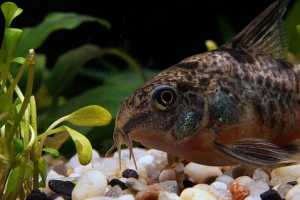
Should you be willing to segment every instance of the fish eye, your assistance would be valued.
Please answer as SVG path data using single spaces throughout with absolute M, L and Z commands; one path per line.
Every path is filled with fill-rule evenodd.
M 178 102 L 178 95 L 176 90 L 172 87 L 168 85 L 160 85 L 153 90 L 152 95 L 152 102 L 154 106 L 154 107 L 162 111 L 166 111 L 170 110 L 176 106 Z

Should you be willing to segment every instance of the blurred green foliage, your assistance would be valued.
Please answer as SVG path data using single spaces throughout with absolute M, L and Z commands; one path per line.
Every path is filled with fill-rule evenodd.
M 59 57 L 53 66 L 47 66 L 46 60 L 48 55 L 43 55 L 37 54 L 37 60 L 34 86 L 34 90 L 37 100 L 39 129 L 45 130 L 54 120 L 71 112 L 81 107 L 93 104 L 100 105 L 105 108 L 115 117 L 121 101 L 147 80 L 158 73 L 157 71 L 143 70 L 136 61 L 120 49 L 105 49 L 92 44 L 84 44 L 75 49 L 71 49 Z M 111 26 L 110 23 L 104 20 L 88 16 L 71 13 L 52 13 L 45 18 L 40 24 L 34 27 L 24 29 L 24 35 L 17 51 L 16 56 L 23 56 L 28 48 L 38 48 L 47 38 L 53 32 L 60 29 L 73 29 L 77 27 L 82 23 L 94 21 L 105 27 L 109 30 Z M 94 148 L 100 150 L 101 154 L 105 153 L 109 146 L 113 144 L 112 137 L 114 122 L 113 120 L 109 126 L 92 128 L 85 127 L 81 127 L 79 131 L 87 136 L 90 140 Z M 295 26 L 300 24 L 300 1 L 297 1 L 295 5 L 289 9 L 286 18 L 287 30 L 291 46 L 290 50 L 295 55 L 300 56 L 300 39 Z M 92 88 L 88 86 L 82 85 L 80 93 L 70 97 L 69 91 L 73 89 L 75 80 L 78 74 L 99 83 Z M 219 31 L 223 36 L 225 42 L 240 30 L 233 30 L 231 24 L 225 19 L 219 16 Z M 71 156 L 76 152 L 74 145 L 71 141 L 67 141 L 61 148 L 61 152 L 67 156 Z M 128 66 L 124 72 L 119 65 L 120 60 Z M 90 68 L 91 60 L 94 66 L 99 66 L 99 68 Z M 24 88 L 26 80 L 22 81 L 21 88 Z M 34 36 L 35 40 L 29 39 Z

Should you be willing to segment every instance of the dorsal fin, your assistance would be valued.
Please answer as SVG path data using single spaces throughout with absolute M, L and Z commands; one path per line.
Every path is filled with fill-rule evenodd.
M 236 36 L 224 45 L 223 46 L 227 48 L 233 48 L 235 49 L 240 48 L 246 50 L 250 52 L 259 52 L 271 55 L 276 58 L 281 59 L 285 59 L 288 49 L 288 41 L 286 32 L 285 27 L 285 23 L 281 20 L 284 14 L 289 0 L 278 0 L 272 4 L 263 12 L 257 17 Z

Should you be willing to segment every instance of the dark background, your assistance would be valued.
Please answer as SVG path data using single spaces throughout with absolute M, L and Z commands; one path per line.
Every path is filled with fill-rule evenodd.
M 47 63 L 48 67 L 52 66 L 59 55 L 71 49 L 86 43 L 92 43 L 102 47 L 119 47 L 127 52 L 145 67 L 155 69 L 164 69 L 191 55 L 197 54 L 207 50 L 203 42 L 207 39 L 212 39 L 219 45 L 223 44 L 229 37 L 221 33 L 228 33 L 228 26 L 222 26 L 221 20 L 227 19 L 235 33 L 241 30 L 253 19 L 272 3 L 275 0 L 159 0 L 108 0 L 104 1 L 100 0 L 96 1 L 88 0 L 83 1 L 67 0 L 18 0 L 13 2 L 24 10 L 22 14 L 13 20 L 12 27 L 21 28 L 27 26 L 34 26 L 41 22 L 47 14 L 54 11 L 71 12 L 90 15 L 108 20 L 111 23 L 112 27 L 109 31 L 96 23 L 84 23 L 74 31 L 64 30 L 52 33 L 43 46 L 35 50 L 38 53 L 45 53 L 47 56 Z M 1 27 L 3 27 L 4 21 L 1 17 Z M 295 1 L 291 1 L 290 8 Z

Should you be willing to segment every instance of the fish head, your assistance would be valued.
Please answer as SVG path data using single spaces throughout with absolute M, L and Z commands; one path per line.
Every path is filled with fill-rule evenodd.
M 117 114 L 114 135 L 115 145 L 119 150 L 121 144 L 126 144 L 131 150 L 132 146 L 132 139 L 141 142 L 144 146 L 168 152 L 172 154 L 174 147 L 182 145 L 192 137 L 205 123 L 205 115 L 206 111 L 205 98 L 190 80 L 186 80 L 183 75 L 189 72 L 175 72 L 176 68 L 171 67 L 158 75 L 139 88 L 127 98 L 123 102 Z

